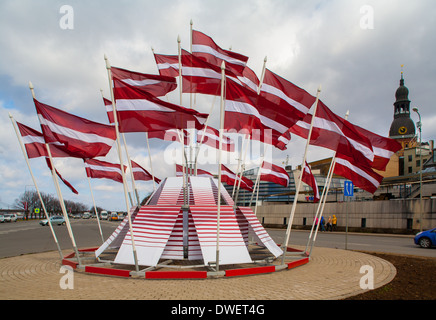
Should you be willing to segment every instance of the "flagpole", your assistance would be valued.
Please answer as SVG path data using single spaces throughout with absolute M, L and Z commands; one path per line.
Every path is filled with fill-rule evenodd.
M 153 190 L 156 191 L 156 186 L 154 173 L 152 163 L 151 153 L 150 148 L 149 141 L 148 132 L 146 132 L 146 139 L 148 152 L 150 165 L 152 177 L 153 183 Z
M 307 154 L 308 147 L 310 143 L 312 130 L 318 103 L 319 99 L 319 95 L 321 91 L 321 85 L 317 90 L 316 100 L 310 127 L 306 143 L 305 150 L 302 163 L 300 175 L 297 185 L 296 192 L 294 198 L 293 204 L 290 215 L 285 239 L 283 246 L 283 251 L 282 264 L 284 264 L 285 256 L 286 256 L 287 248 L 289 241 L 290 233 L 292 226 L 299 194 L 300 189 L 302 181 L 302 176 L 304 172 Z
M 91 182 L 89 176 L 87 176 L 87 178 L 89 186 L 92 199 L 97 220 L 100 234 L 101 235 L 102 243 L 105 243 L 104 238 L 101 226 L 100 219 L 98 215 L 97 209 L 93 193 L 91 185 Z M 86 172 L 86 167 L 85 170 Z
M 245 163 L 245 159 L 248 148 L 249 143 L 248 134 L 245 134 L 242 146 L 241 147 L 240 155 L 238 161 L 238 167 L 236 173 L 237 180 L 233 186 L 232 197 L 236 200 L 238 196 L 238 193 L 241 182 L 243 172 L 242 167 Z M 235 193 L 236 190 L 236 195 Z
M 61 260 L 63 259 L 63 255 L 57 238 L 51 222 L 50 218 L 48 214 L 43 200 L 41 195 L 35 178 L 32 171 L 27 153 L 24 146 L 22 141 L 21 136 L 17 127 L 16 122 L 11 113 L 8 114 L 10 118 L 16 134 L 19 141 L 20 146 L 28 168 L 35 187 L 43 209 L 45 215 L 53 237 L 59 253 L 60 255 Z
M 249 206 L 250 208 L 254 197 L 255 192 L 260 180 L 261 171 L 263 164 L 263 160 L 262 158 L 261 164 L 260 164 L 256 179 L 253 192 L 251 196 L 250 203 L 249 202 Z
M 338 152 L 335 152 L 335 154 L 333 158 L 332 158 L 330 178 L 328 181 L 327 189 L 325 194 L 325 198 L 322 205 L 321 210 L 319 214 L 319 217 L 322 217 L 326 200 L 332 179 L 333 178 L 334 170 L 336 163 L 336 153 Z M 320 222 L 318 223 L 311 246 L 310 252 L 309 253 L 309 257 L 310 257 L 312 250 L 316 241 L 318 231 Z M 345 116 L 345 120 L 347 120 L 349 115 L 349 111 L 348 110 Z
M 46 142 L 45 144 L 50 163 L 51 167 L 52 176 L 54 183 L 58 196 L 60 204 L 64 217 L 69 235 L 72 242 L 73 248 L 77 257 L 78 264 L 81 265 L 81 262 L 78 249 L 75 240 L 67 212 L 62 194 L 57 177 L 54 166 L 50 149 L 49 144 Z M 35 100 L 35 96 L 33 84 L 29 81 L 29 87 L 31 91 L 32 96 Z
M 122 136 L 126 154 L 128 161 L 129 165 L 129 169 L 131 173 L 132 185 L 133 190 L 134 190 L 138 205 L 139 205 L 140 201 L 139 199 L 139 195 L 136 187 L 132 169 L 130 157 L 128 151 L 127 145 L 124 133 L 121 133 L 121 137 Z M 104 99 L 103 91 L 104 90 L 100 89 L 101 94 L 103 99 Z M 133 205 L 133 201 L 131 200 L 132 205 Z
M 267 56 L 265 56 L 264 61 L 263 67 L 260 80 L 258 81 L 260 81 L 258 89 L 258 94 L 260 94 L 261 88 L 264 78 L 266 66 L 267 58 Z
M 329 185 L 333 170 L 333 166 L 335 159 L 335 155 L 334 155 L 327 175 L 325 184 L 317 207 L 317 210 L 314 217 L 315 222 L 317 218 L 325 198 L 327 197 L 327 193 L 326 192 Z M 309 245 L 310 242 L 312 238 L 315 223 L 312 223 L 311 231 L 310 232 L 306 246 L 305 252 L 307 252 Z
M 218 160 L 219 164 L 218 173 L 218 193 L 217 202 L 218 206 L 217 215 L 217 232 L 216 255 L 216 271 L 219 272 L 219 247 L 220 225 L 220 221 L 221 199 L 221 188 L 222 170 L 221 165 L 222 167 L 222 159 L 221 155 L 222 151 L 222 140 L 224 124 L 224 113 L 225 107 L 224 109 L 225 89 L 225 63 L 223 60 L 221 67 L 221 77 L 222 75 L 221 83 L 221 92 L 220 115 L 220 119 L 219 142 L 219 151 Z
M 129 225 L 129 229 L 131 236 L 133 256 L 135 264 L 135 268 L 138 273 L 139 269 L 136 247 L 133 232 L 131 214 L 129 204 L 128 193 L 126 183 L 126 179 L 125 175 L 120 143 L 119 138 L 119 132 L 115 101 L 112 83 L 111 67 L 109 63 L 108 59 L 105 54 L 104 57 L 108 74 L 109 86 L 110 87 L 111 99 L 113 108 L 114 122 L 117 139 L 117 149 L 120 162 L 121 171 L 123 182 L 124 193 Z

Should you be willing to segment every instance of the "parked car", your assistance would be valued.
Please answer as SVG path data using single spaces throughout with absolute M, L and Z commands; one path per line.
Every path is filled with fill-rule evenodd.
M 91 216 L 89 212 L 84 212 L 82 215 L 82 219 L 89 219 Z
M 18 218 L 16 214 L 5 214 L 4 217 L 4 221 L 7 222 L 16 222 Z
M 414 244 L 419 245 L 423 248 L 429 248 L 433 246 L 436 246 L 436 228 L 430 230 L 419 232 L 414 238 Z
M 110 219 L 112 221 L 118 221 L 118 213 L 116 212 L 111 212 Z
M 100 219 L 103 220 L 108 220 L 108 212 L 106 211 L 101 211 L 100 215 Z
M 53 216 L 49 218 L 52 225 L 64 225 L 65 223 L 64 217 L 62 216 Z M 42 226 L 46 226 L 48 225 L 48 221 L 49 220 L 45 219 L 39 222 Z
M 4 221 L 4 215 L 0 215 L 0 223 L 3 223 Z

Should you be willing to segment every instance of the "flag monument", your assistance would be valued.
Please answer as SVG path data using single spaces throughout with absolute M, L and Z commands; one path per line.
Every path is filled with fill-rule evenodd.
M 316 218 L 322 215 L 333 173 L 342 176 L 358 187 L 374 194 L 383 178 L 372 169 L 385 170 L 391 155 L 400 149 L 393 140 L 382 137 L 352 124 L 333 113 L 319 98 L 321 86 L 314 96 L 266 68 L 267 57 L 265 57 L 260 80 L 248 66 L 248 56 L 220 48 L 211 37 L 192 28 L 192 19 L 190 25 L 191 40 L 189 52 L 183 49 L 178 35 L 176 55 L 153 54 L 160 75 L 152 75 L 111 66 L 106 56 L 105 61 L 110 91 L 110 100 L 103 98 L 110 125 L 101 124 L 70 114 L 37 101 L 31 83 L 30 87 L 42 131 L 29 130 L 23 146 L 15 120 L 10 116 L 35 186 L 39 192 L 28 158 L 45 156 L 52 175 L 76 258 L 73 262 L 63 257 L 54 230 L 49 226 L 63 262 L 90 272 L 126 276 L 144 276 L 148 278 L 202 278 L 272 272 L 299 266 L 309 262 L 318 229 L 313 226 L 305 249 L 294 255 L 286 255 L 301 186 L 303 182 L 312 188 L 317 207 Z M 59 185 L 58 176 L 75 193 L 73 186 L 58 173 L 53 162 L 53 157 L 70 157 L 83 159 L 96 215 L 96 201 L 92 192 L 90 179 L 109 179 L 122 184 L 127 215 L 112 234 L 105 240 L 98 220 L 100 233 L 103 243 L 92 251 L 93 262 L 90 266 L 83 263 L 84 252 L 79 253 Z M 306 140 L 301 167 L 283 244 L 277 245 L 256 217 L 260 180 L 288 187 L 290 178 L 286 170 L 274 164 L 274 159 L 265 159 L 266 151 L 273 146 L 282 152 L 290 142 L 292 133 Z M 149 138 L 176 141 L 182 145 L 182 159 L 176 159 L 176 176 L 168 176 L 160 180 L 154 175 Z M 307 160 L 309 144 L 335 151 L 321 196 Z M 151 173 L 130 158 L 124 132 L 145 132 Z M 197 94 L 220 97 L 219 129 L 209 126 L 210 114 L 203 114 L 194 109 L 192 97 Z M 255 183 L 243 175 L 246 154 L 253 139 L 264 145 Z M 217 149 L 216 170 L 217 174 L 198 168 L 199 148 L 203 146 Z M 153 191 L 147 199 L 141 202 L 134 180 L 153 182 Z M 230 153 L 240 153 L 235 174 L 223 160 L 222 151 Z M 249 208 L 238 205 L 239 187 L 252 193 Z M 113 146 L 117 149 L 119 164 L 94 158 L 105 157 Z M 129 169 L 136 201 L 129 201 L 126 173 Z M 243 143 L 239 150 L 225 131 L 237 132 Z M 179 86 L 179 104 L 170 103 L 167 95 Z M 123 164 L 120 136 L 124 142 L 128 165 Z M 182 107 L 183 93 L 190 93 L 189 108 Z M 231 196 L 224 187 L 224 183 L 234 188 Z M 263 250 L 261 259 L 253 251 L 260 252 L 259 247 Z M 44 213 L 49 217 L 39 194 Z M 255 198 L 254 213 L 250 204 Z M 256 268 L 239 268 L 248 264 Z

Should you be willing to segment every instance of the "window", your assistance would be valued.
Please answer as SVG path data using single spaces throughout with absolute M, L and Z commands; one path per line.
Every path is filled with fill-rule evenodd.
M 408 156 L 408 161 L 411 162 L 413 161 L 413 156 L 411 155 Z
M 412 172 L 412 167 L 408 167 L 408 173 L 412 173 L 413 171 Z
M 416 166 L 419 167 L 420 167 L 420 160 L 416 160 Z

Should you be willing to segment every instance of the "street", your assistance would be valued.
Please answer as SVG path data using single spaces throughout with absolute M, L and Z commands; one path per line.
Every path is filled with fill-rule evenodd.
M 413 243 L 413 236 L 397 235 L 387 235 L 367 234 L 349 233 L 347 238 L 345 232 L 319 232 L 314 246 L 341 249 L 345 249 L 346 237 L 348 250 L 354 250 L 411 255 L 430 257 L 436 257 L 436 248 L 423 249 Z M 48 226 L 39 226 L 39 219 L 29 221 L 19 221 L 15 223 L 0 223 L 0 258 L 9 257 L 25 254 L 57 250 L 53 237 Z M 71 223 L 73 232 L 78 248 L 98 247 L 102 243 L 96 219 L 71 219 Z M 62 250 L 73 248 L 67 230 L 66 226 L 53 226 Z M 288 246 L 306 246 L 310 231 L 292 230 Z M 105 240 L 112 234 L 120 222 L 101 221 L 103 235 Z M 285 229 L 270 229 L 266 230 L 277 243 L 282 243 L 286 233 Z

